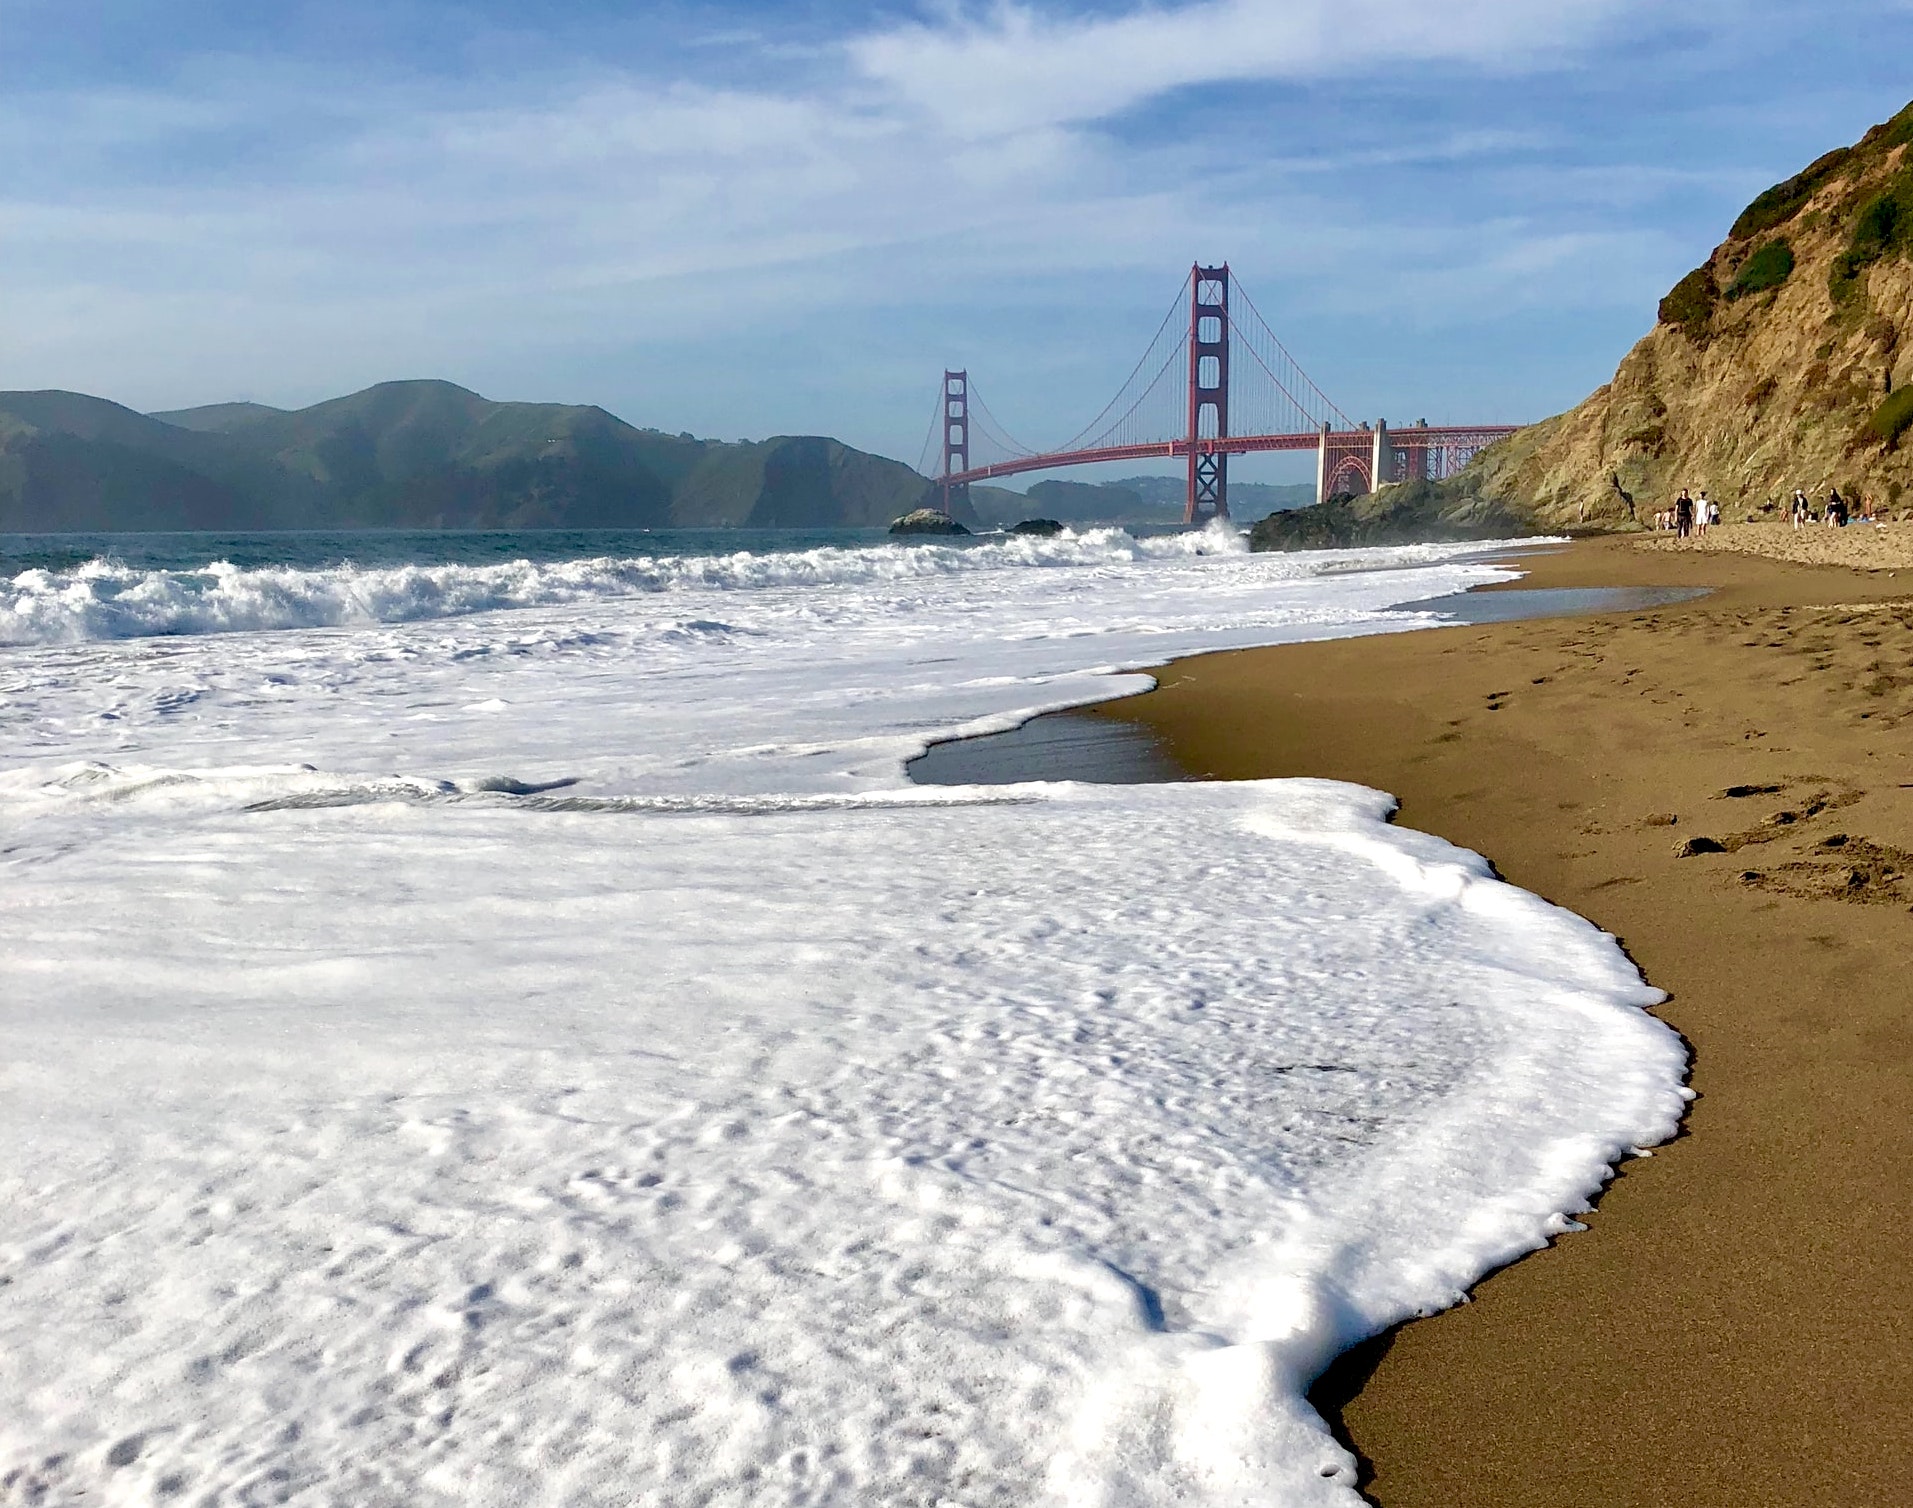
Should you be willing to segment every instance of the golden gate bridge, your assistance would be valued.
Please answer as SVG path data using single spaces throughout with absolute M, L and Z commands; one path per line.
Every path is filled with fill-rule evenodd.
M 1076 435 L 1060 446 L 1038 451 L 1014 441 L 990 413 L 967 370 L 946 370 L 919 470 L 937 484 L 937 498 L 945 515 L 973 483 L 1049 469 L 1116 461 L 1177 458 L 1187 462 L 1186 523 L 1228 516 L 1228 457 L 1273 451 L 1316 451 L 1316 501 L 1416 478 L 1440 479 L 1456 472 L 1482 448 L 1514 430 L 1505 425 L 1408 426 L 1390 430 L 1384 421 L 1356 423 L 1323 394 L 1272 332 L 1226 265 L 1192 267 L 1155 336 L 1114 398 Z

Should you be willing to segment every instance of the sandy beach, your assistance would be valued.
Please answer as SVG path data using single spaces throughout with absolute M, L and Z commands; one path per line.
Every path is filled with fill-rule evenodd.
M 1843 528 L 1811 523 L 1798 529 L 1783 521 L 1719 525 L 1698 536 L 1682 539 L 1667 533 L 1652 534 L 1635 541 L 1637 549 L 1679 553 L 1736 553 L 1803 564 L 1841 566 L 1863 571 L 1894 571 L 1913 568 L 1913 522 L 1855 523 Z
M 1489 1278 L 1468 1305 L 1410 1325 L 1346 1357 L 1316 1393 L 1368 1465 L 1367 1491 L 1383 1505 L 1854 1505 L 1913 1501 L 1911 1242 L 1913 1238 L 1913 985 L 1913 580 L 1908 530 L 1820 531 L 1760 548 L 1752 531 L 1791 536 L 1785 525 L 1719 529 L 1701 548 L 1625 539 L 1586 541 L 1525 556 L 1523 587 L 1704 584 L 1710 596 L 1649 611 L 1471 627 L 1198 657 L 1168 668 L 1157 692 L 1102 709 L 1155 730 L 1189 773 L 1219 778 L 1330 775 L 1397 793 L 1401 821 L 1481 851 L 1510 879 L 1613 931 L 1668 999 L 1660 1013 L 1692 1043 L 1695 1101 L 1683 1138 L 1625 1167 L 1582 1232 Z M 1768 555 L 1811 547 L 1844 566 L 1794 564 Z

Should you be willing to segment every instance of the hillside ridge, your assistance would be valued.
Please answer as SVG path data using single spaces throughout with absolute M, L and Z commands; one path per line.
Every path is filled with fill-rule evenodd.
M 353 528 L 833 527 L 882 525 L 921 502 L 927 483 L 910 467 L 821 436 L 782 436 L 759 442 L 722 442 L 634 427 L 598 406 L 494 401 L 443 379 L 386 382 L 294 411 L 249 403 L 218 404 L 148 415 L 91 395 L 58 391 L 0 392 L 0 530 L 11 532 Z

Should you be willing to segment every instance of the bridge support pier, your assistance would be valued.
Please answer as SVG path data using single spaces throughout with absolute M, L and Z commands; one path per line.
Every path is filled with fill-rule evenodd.
M 1229 331 L 1228 298 L 1230 273 L 1227 265 L 1206 268 L 1198 264 L 1192 268 L 1189 339 L 1188 430 L 1189 443 L 1185 523 L 1192 525 L 1214 518 L 1227 518 L 1227 452 L 1219 446 L 1203 449 L 1200 442 L 1226 439 L 1229 432 Z
M 1329 448 L 1330 425 L 1328 421 L 1322 421 L 1320 425 L 1317 452 L 1316 485 L 1316 504 L 1320 505 L 1328 501 L 1328 484 L 1330 475 Z
M 1185 523 L 1200 523 L 1212 518 L 1227 518 L 1229 514 L 1227 502 L 1227 452 L 1192 453 L 1190 457 L 1190 482 L 1185 514 Z
M 951 370 L 945 369 L 941 402 L 943 437 L 943 471 L 940 490 L 941 510 L 946 517 L 951 516 L 953 496 L 968 501 L 968 482 L 952 483 L 951 476 L 969 471 L 969 428 L 967 404 L 967 370 Z
M 1370 487 L 1373 492 L 1393 480 L 1391 476 L 1393 457 L 1385 420 L 1377 418 L 1373 432 L 1370 477 Z

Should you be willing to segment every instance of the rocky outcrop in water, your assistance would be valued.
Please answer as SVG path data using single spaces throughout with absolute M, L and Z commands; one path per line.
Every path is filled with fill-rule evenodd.
M 1434 483 L 1419 481 L 1387 487 L 1359 497 L 1334 499 L 1317 506 L 1269 515 L 1250 527 L 1250 548 L 1260 551 L 1335 548 L 1422 542 L 1516 537 L 1536 532 L 1525 511 Z
M 923 506 L 893 520 L 888 531 L 893 535 L 968 536 L 972 531 L 953 518 L 935 509 Z

